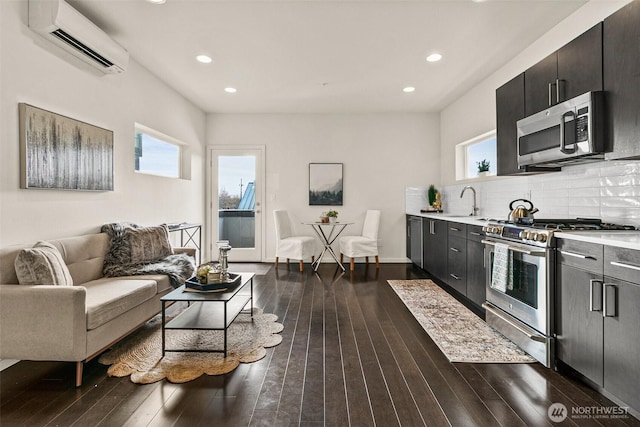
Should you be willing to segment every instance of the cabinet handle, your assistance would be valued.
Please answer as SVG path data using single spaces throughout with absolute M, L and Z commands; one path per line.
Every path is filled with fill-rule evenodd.
M 596 259 L 590 256 L 579 254 L 571 252 L 560 250 L 560 253 L 567 256 L 583 259 Z
M 596 311 L 602 311 L 602 300 L 598 301 L 599 303 L 599 307 L 594 307 L 594 295 L 596 295 L 601 296 L 603 291 L 600 288 L 598 291 L 594 291 L 594 286 L 597 285 L 602 286 L 602 282 L 599 280 L 591 279 L 590 282 L 589 307 L 589 311 L 593 312 Z
M 430 234 L 435 234 L 435 221 L 431 220 L 433 221 L 430 221 Z
M 461 231 L 461 229 L 453 227 L 448 228 L 452 231 L 456 231 L 457 232 Z
M 616 308 L 617 298 L 616 291 L 617 289 L 615 285 L 608 283 L 603 283 L 603 298 L 602 296 L 603 304 L 603 309 L 602 311 L 603 317 L 617 317 L 617 312 Z M 613 292 L 613 300 L 608 300 L 607 295 L 607 291 L 609 287 Z
M 456 248 L 451 247 L 450 250 L 454 252 L 460 252 L 460 250 Z
M 549 83 L 548 86 L 548 106 L 552 106 L 553 104 L 553 91 L 552 89 L 555 84 L 556 83 Z
M 475 232 L 474 233 L 473 231 L 469 233 L 472 235 L 477 236 L 481 236 L 481 233 Z
M 614 266 L 630 269 L 638 271 L 640 271 L 640 267 L 638 266 L 612 261 L 609 263 Z
M 450 276 L 456 280 L 460 280 L 460 277 L 454 274 L 450 274 Z
M 565 98 L 564 97 L 564 88 L 565 80 L 560 79 L 556 79 L 556 103 L 560 103 L 561 99 Z

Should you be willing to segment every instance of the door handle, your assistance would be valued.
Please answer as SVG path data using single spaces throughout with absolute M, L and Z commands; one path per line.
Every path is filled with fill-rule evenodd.
M 589 311 L 603 311 L 603 304 L 601 296 L 603 296 L 601 286 L 602 288 L 602 282 L 599 280 L 591 279 L 590 282 L 589 307 Z M 599 301 L 599 307 L 594 307 L 594 303 L 595 301 L 594 296 L 600 296 Z M 595 284 L 601 288 L 597 291 L 594 291 Z
M 608 283 L 603 283 L 603 292 L 602 297 L 603 309 L 602 311 L 603 317 L 617 317 L 617 288 L 615 285 Z M 607 298 L 609 288 L 613 293 L 611 300 Z
M 560 121 L 560 151 L 565 154 L 571 154 L 577 152 L 577 141 L 575 141 L 576 127 L 576 114 L 572 111 L 567 111 L 561 116 Z M 573 129 L 574 141 L 572 142 L 573 148 L 571 149 L 567 148 L 566 140 L 565 135 L 565 126 L 566 128 L 565 119 L 567 117 L 571 117 L 572 119 L 571 121 Z

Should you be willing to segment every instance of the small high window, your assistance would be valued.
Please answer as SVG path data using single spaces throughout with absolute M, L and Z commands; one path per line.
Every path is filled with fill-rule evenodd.
M 484 176 L 495 176 L 497 169 L 496 140 L 496 131 L 494 130 L 463 142 L 456 146 L 456 180 L 472 179 Z
M 182 147 L 184 144 L 177 140 L 152 129 L 136 124 L 135 127 L 135 148 L 134 152 L 135 160 L 135 170 L 142 173 L 174 178 L 181 178 L 181 165 Z

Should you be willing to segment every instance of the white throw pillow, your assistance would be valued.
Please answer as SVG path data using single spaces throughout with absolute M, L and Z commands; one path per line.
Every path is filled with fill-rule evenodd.
M 47 242 L 40 241 L 35 244 L 33 248 L 21 250 L 16 259 L 14 264 L 19 284 L 30 285 L 48 285 L 73 286 L 73 280 L 61 254 L 55 246 Z

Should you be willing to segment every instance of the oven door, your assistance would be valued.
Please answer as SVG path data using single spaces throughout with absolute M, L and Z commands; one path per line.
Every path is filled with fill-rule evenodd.
M 507 243 L 503 240 L 487 239 L 482 242 L 485 243 L 485 265 L 487 265 L 487 282 L 486 293 L 487 301 L 532 328 L 547 336 L 551 336 L 552 331 L 551 306 L 552 287 L 551 272 L 553 265 L 550 259 L 553 252 L 549 249 L 513 243 Z M 509 279 L 506 284 L 494 279 L 494 265 L 497 244 L 507 245 L 508 270 L 506 274 Z M 504 257 L 504 251 L 499 255 Z

